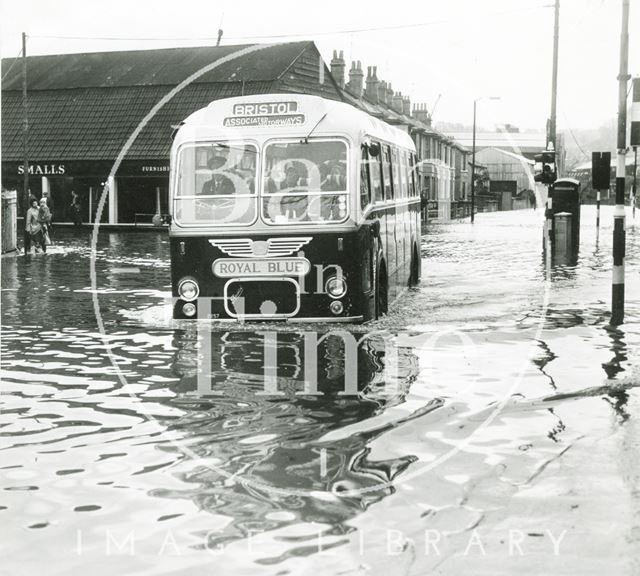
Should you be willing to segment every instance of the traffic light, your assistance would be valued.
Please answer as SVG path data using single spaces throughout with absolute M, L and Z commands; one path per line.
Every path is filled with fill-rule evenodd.
M 592 188 L 595 190 L 607 190 L 610 188 L 611 166 L 611 152 L 592 152 Z
M 557 178 L 557 174 L 555 162 L 555 152 L 551 151 L 546 151 L 533 157 L 536 163 L 535 170 L 534 181 L 543 183 L 544 184 L 552 184 Z

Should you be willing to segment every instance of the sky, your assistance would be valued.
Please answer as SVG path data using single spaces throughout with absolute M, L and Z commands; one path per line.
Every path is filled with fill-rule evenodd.
M 28 55 L 214 45 L 222 22 L 222 44 L 314 40 L 329 64 L 334 49 L 343 50 L 348 68 L 350 59 L 360 60 L 366 73 L 367 66 L 377 65 L 379 78 L 392 83 L 394 89 L 410 96 L 413 102 L 424 102 L 433 113 L 434 121 L 471 125 L 474 99 L 494 95 L 501 99 L 478 101 L 478 127 L 489 129 L 508 122 L 524 129 L 543 129 L 550 112 L 553 34 L 553 0 L 365 0 L 324 0 L 311 2 L 299 0 L 179 0 L 112 0 L 101 2 L 93 0 L 0 0 L 0 51 L 3 57 L 16 57 L 20 52 L 22 31 L 28 34 L 27 51 Z M 611 121 L 617 115 L 617 100 L 622 0 L 561 0 L 557 123 L 560 130 L 595 128 Z M 640 76 L 640 0 L 631 0 L 629 73 Z

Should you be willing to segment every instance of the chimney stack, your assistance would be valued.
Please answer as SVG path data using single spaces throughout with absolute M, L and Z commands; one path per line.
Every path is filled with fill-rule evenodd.
M 411 104 L 409 96 L 405 96 L 403 99 L 403 107 L 402 111 L 405 116 L 411 116 Z
M 330 64 L 331 72 L 339 87 L 344 89 L 345 79 L 345 69 L 346 67 L 344 59 L 342 49 L 339 53 L 339 57 L 336 49 L 333 52 L 333 57 Z
M 392 107 L 393 105 L 394 91 L 390 82 L 387 85 L 387 89 L 386 100 L 387 106 Z
M 363 84 L 363 78 L 364 76 L 361 65 L 361 61 L 352 61 L 351 68 L 349 72 L 349 83 L 348 88 L 355 96 L 359 98 L 362 96 Z
M 378 86 L 378 103 L 385 105 L 387 101 L 387 86 L 386 81 L 380 81 L 380 82 Z
M 372 103 L 377 104 L 379 98 L 378 94 L 379 90 L 379 85 L 380 83 L 377 77 L 377 66 L 368 67 L 366 83 L 365 94 Z
M 403 104 L 404 100 L 401 92 L 396 92 L 393 98 L 392 103 L 392 109 L 400 114 L 404 113 L 403 112 Z
M 413 117 L 418 120 L 431 127 L 431 117 L 428 111 L 426 104 L 422 103 L 414 105 L 413 112 Z

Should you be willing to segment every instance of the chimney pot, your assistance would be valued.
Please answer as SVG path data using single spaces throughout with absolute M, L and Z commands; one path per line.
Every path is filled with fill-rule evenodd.
M 340 57 L 338 57 L 336 49 L 333 52 L 333 57 L 330 64 L 331 73 L 340 88 L 344 88 L 345 78 L 345 63 L 342 57 L 342 51 L 340 51 Z
M 401 114 L 402 114 L 403 110 L 403 98 L 401 92 L 396 92 L 394 95 L 392 102 L 392 106 L 393 110 Z
M 351 68 L 349 72 L 349 89 L 355 96 L 359 98 L 362 96 L 363 86 L 363 80 L 364 74 L 363 74 L 360 61 L 352 61 Z
M 368 66 L 368 73 L 366 81 L 365 94 L 370 101 L 374 103 L 378 103 L 379 82 L 376 75 L 376 66 Z
M 403 114 L 407 116 L 411 116 L 411 104 L 409 96 L 405 96 L 403 99 Z
M 386 86 L 386 82 L 384 81 L 380 81 L 378 87 L 378 102 L 381 104 L 386 104 L 387 92 Z
M 391 83 L 388 83 L 386 87 L 386 102 L 387 106 L 392 107 L 393 105 L 394 90 L 393 89 Z
M 431 118 L 425 103 L 419 103 L 414 106 L 413 111 L 413 116 L 416 120 L 420 121 L 429 126 L 431 126 Z

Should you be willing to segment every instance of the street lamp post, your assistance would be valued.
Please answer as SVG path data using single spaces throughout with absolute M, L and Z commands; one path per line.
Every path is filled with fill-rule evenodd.
M 494 100 L 498 100 L 501 98 L 497 96 L 493 96 L 489 97 L 480 97 L 473 100 L 473 124 L 472 147 L 471 183 L 471 223 L 474 223 L 475 201 L 475 163 L 476 141 L 476 112 L 477 102 L 484 99 Z
M 477 99 L 474 99 L 473 106 L 473 124 L 472 147 L 472 154 L 471 177 L 471 223 L 475 222 L 474 221 L 475 203 L 475 162 L 476 140 L 476 109 Z

